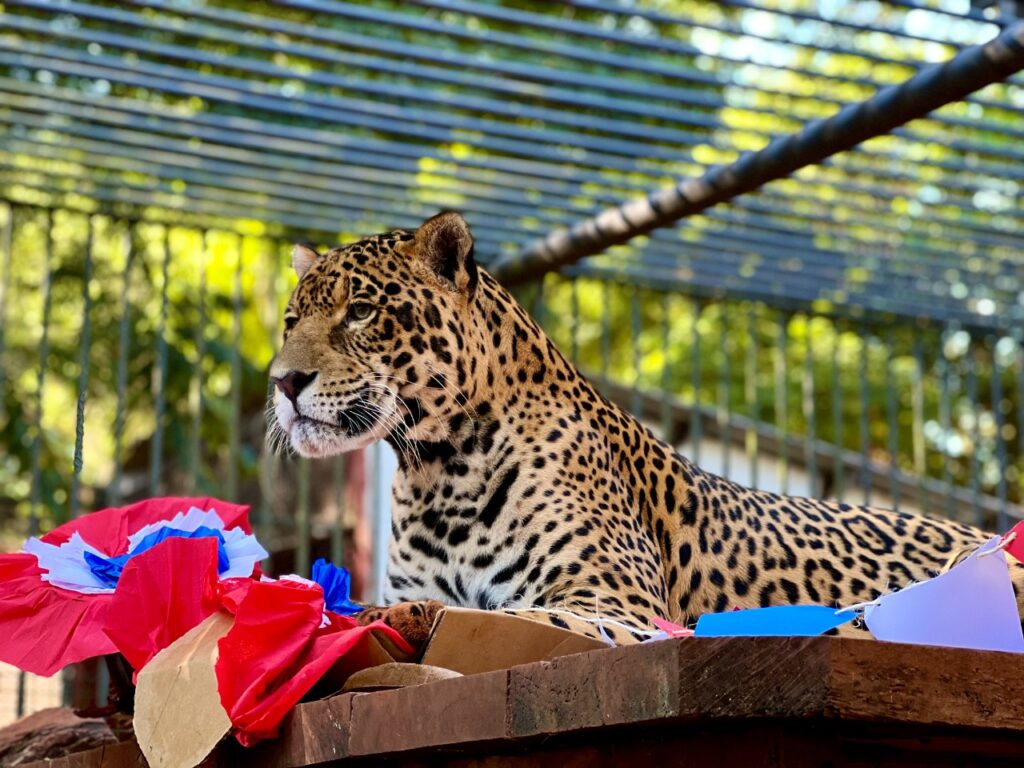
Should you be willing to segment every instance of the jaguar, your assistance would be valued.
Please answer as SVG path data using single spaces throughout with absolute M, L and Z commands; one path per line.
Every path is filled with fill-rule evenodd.
M 886 590 L 934 575 L 988 538 L 984 532 L 955 521 L 749 489 L 700 468 L 597 390 L 502 286 L 476 263 L 471 229 L 460 213 L 442 212 L 412 230 L 395 230 L 322 252 L 307 244 L 294 247 L 292 262 L 299 279 L 285 313 L 283 344 L 272 365 L 273 397 L 271 438 L 306 457 L 327 457 L 386 440 L 399 458 L 393 489 L 386 606 L 367 608 L 360 620 L 385 619 L 414 642 L 422 641 L 441 605 L 507 610 L 623 644 L 637 640 L 657 616 L 685 626 L 704 613 L 743 607 L 809 603 L 843 606 L 870 600 Z

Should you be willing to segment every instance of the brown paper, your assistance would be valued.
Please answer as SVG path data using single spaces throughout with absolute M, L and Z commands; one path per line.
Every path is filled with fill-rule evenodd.
M 509 668 L 516 665 L 552 659 L 561 656 L 608 647 L 605 643 L 571 631 L 523 617 L 492 611 L 448 607 L 439 612 L 422 660 L 423 664 L 446 668 L 467 675 Z
M 193 768 L 201 763 L 230 730 L 231 722 L 221 704 L 215 670 L 218 640 L 226 634 L 233 624 L 233 616 L 219 611 L 156 655 L 139 673 L 135 701 L 134 729 L 138 743 L 151 768 Z

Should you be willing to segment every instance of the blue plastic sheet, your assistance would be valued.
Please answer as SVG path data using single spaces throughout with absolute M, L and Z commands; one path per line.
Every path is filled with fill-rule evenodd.
M 695 630 L 695 637 L 756 636 L 815 636 L 853 620 L 857 614 L 852 611 L 839 611 L 834 608 L 815 605 L 797 605 L 751 609 L 715 614 L 705 614 L 699 618 Z

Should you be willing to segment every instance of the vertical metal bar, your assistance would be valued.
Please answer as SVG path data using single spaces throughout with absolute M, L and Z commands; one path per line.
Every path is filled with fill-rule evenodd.
M 37 376 L 37 384 L 35 408 L 35 428 L 31 450 L 31 474 L 29 536 L 34 536 L 38 531 L 38 516 L 41 497 L 41 463 L 43 396 L 48 348 L 49 319 L 52 305 L 51 282 L 51 257 L 52 245 L 50 211 L 46 210 L 45 237 L 44 235 L 42 285 L 43 305 Z M 9 206 L 7 225 L 4 238 L 5 250 L 3 300 L 0 312 L 0 339 L 7 325 L 7 308 L 6 299 L 10 284 L 14 229 L 16 224 L 14 208 Z M 23 717 L 26 709 L 26 673 L 19 670 L 16 695 L 15 714 L 17 718 Z M 0 358 L 0 378 L 5 370 L 4 362 Z M 2 388 L 0 388 L 0 402 L 4 400 Z
M 831 351 L 831 390 L 833 423 L 834 489 L 834 497 L 841 502 L 845 500 L 845 485 L 843 453 L 843 421 L 841 387 L 841 378 L 839 372 L 839 349 L 841 332 L 838 325 L 833 325 L 833 341 Z
M 344 548 L 344 529 L 346 513 L 345 491 L 347 468 L 347 460 L 344 455 L 340 455 L 334 460 L 333 473 L 335 504 L 336 513 L 334 525 L 331 532 L 331 556 L 332 562 L 339 566 L 343 566 Z
M 110 678 L 108 666 L 102 658 L 96 660 L 96 685 L 94 695 L 94 702 L 97 707 L 104 707 L 109 703 L 110 685 Z
M 692 385 L 694 392 L 694 396 L 691 425 L 694 463 L 699 464 L 702 435 L 701 390 L 701 344 L 700 317 L 704 306 L 699 299 L 694 301 L 692 306 L 693 318 L 693 340 L 691 364 Z
M 580 312 L 578 282 L 578 276 L 574 275 L 570 278 L 571 324 L 571 335 L 570 358 L 574 365 L 579 365 L 579 340 Z
M 1004 533 L 1009 527 L 1006 474 L 1007 468 L 1007 448 L 1003 431 L 1005 421 L 1003 411 L 1003 369 L 997 354 L 996 339 L 993 339 L 990 346 L 992 358 L 991 381 L 991 396 L 996 428 L 996 451 L 999 470 L 997 489 L 997 494 L 999 501 L 999 508 L 997 516 L 997 530 Z
M 806 426 L 805 433 L 805 461 L 809 478 L 809 489 L 812 496 L 818 495 L 819 481 L 816 462 L 816 413 L 814 379 L 814 353 L 811 328 L 813 318 L 807 316 L 806 340 L 802 386 L 802 409 Z
M 226 491 L 230 499 L 237 500 L 239 488 L 239 462 L 241 451 L 241 353 L 240 349 L 242 332 L 242 278 L 244 263 L 244 240 L 238 237 L 236 244 L 237 259 L 234 280 L 232 309 L 233 313 L 232 342 L 230 356 L 230 412 L 228 428 L 228 463 L 226 483 Z
M 1 242 L 3 251 L 2 274 L 0 278 L 0 426 L 6 421 L 6 399 L 4 393 L 4 382 L 6 366 L 4 361 L 6 342 L 6 334 L 8 309 L 7 298 L 10 290 L 13 243 L 13 235 L 15 224 L 15 213 L 12 205 L 6 207 L 7 214 Z M 25 712 L 26 676 L 24 671 L 19 671 L 17 683 L 16 704 L 16 716 L 20 718 Z
M 298 575 L 308 577 L 310 562 L 310 482 L 311 464 L 309 460 L 301 457 L 298 461 L 298 480 L 296 512 L 296 540 L 295 571 Z
M 732 340 L 723 320 L 720 324 L 720 335 L 719 342 L 720 352 L 719 401 L 720 405 L 719 416 L 720 433 L 722 442 L 722 473 L 727 479 L 731 473 L 731 427 L 732 423 L 731 404 L 731 362 Z
M 631 411 L 638 419 L 642 417 L 641 408 L 640 385 L 642 357 L 640 347 L 641 321 L 640 311 L 639 290 L 635 286 L 630 295 L 631 329 L 633 374 L 631 396 Z
M 949 518 L 954 517 L 954 506 L 953 495 L 948 492 L 952 489 L 951 458 L 948 444 L 951 428 L 950 377 L 950 365 L 945 353 L 943 341 L 948 334 L 948 330 L 942 334 L 939 346 L 940 350 L 939 365 L 940 383 L 939 416 L 942 439 L 942 481 L 946 490 L 945 499 L 945 515 Z
M 889 471 L 890 493 L 893 509 L 900 510 L 900 494 L 898 482 L 898 437 L 897 406 L 895 386 L 892 369 L 895 344 L 892 333 L 888 333 L 886 337 L 886 356 L 884 372 L 884 380 L 886 392 L 887 431 L 889 458 Z
M 150 470 L 150 493 L 155 496 L 159 491 L 163 468 L 163 449 L 166 407 L 166 389 L 168 358 L 167 324 L 169 268 L 171 252 L 170 245 L 170 228 L 165 226 L 162 234 L 160 315 L 158 323 L 157 352 L 153 384 L 155 395 L 155 426 L 153 436 Z
M 131 321 L 132 311 L 130 287 L 134 252 L 132 236 L 132 228 L 129 223 L 123 239 L 123 245 L 125 252 L 125 264 L 123 270 L 120 303 L 122 312 L 119 324 L 119 335 L 117 381 L 117 398 L 114 431 L 114 472 L 109 493 L 111 506 L 118 506 L 122 501 L 123 449 L 123 441 L 127 402 L 128 364 L 131 336 Z
M 970 462 L 970 483 L 972 498 L 972 506 L 976 524 L 983 527 L 985 522 L 980 508 L 980 462 L 979 458 L 980 438 L 980 408 L 978 396 L 977 363 L 973 337 L 970 337 L 968 349 L 963 358 L 963 364 L 966 368 L 966 379 L 968 399 L 972 417 L 971 442 L 972 446 Z
M 918 505 L 920 512 L 927 512 L 927 499 L 925 487 L 925 480 L 927 472 L 926 457 L 926 449 L 924 433 L 924 388 L 923 384 L 925 371 L 924 351 L 919 334 L 915 334 L 913 345 L 913 354 L 915 362 L 912 384 L 913 440 L 914 467 L 917 478 Z
M 371 580 L 374 602 L 379 605 L 384 601 L 387 579 L 388 543 L 391 537 L 390 489 L 390 481 L 397 466 L 397 459 L 387 444 L 381 441 L 375 444 L 371 449 L 372 481 L 370 496 L 370 506 L 372 518 L 372 556 L 371 561 L 372 573 Z
M 39 342 L 39 352 L 36 390 L 35 419 L 31 458 L 31 468 L 32 478 L 29 529 L 29 535 L 37 534 L 42 491 L 41 464 L 44 401 L 43 397 L 48 363 L 50 321 L 52 309 L 52 212 L 48 209 L 45 213 L 45 233 L 43 247 L 43 268 L 42 281 L 43 307 L 41 321 L 41 336 Z
M 193 418 L 191 433 L 191 445 L 189 454 L 191 485 L 194 493 L 199 487 L 202 473 L 202 427 L 204 404 L 204 388 L 205 378 L 203 367 L 206 351 L 206 321 L 207 265 L 210 248 L 211 233 L 204 231 L 202 235 L 202 244 L 199 256 L 199 284 L 197 292 L 197 305 L 198 313 L 195 330 L 196 358 L 192 373 L 190 399 L 192 404 Z
M 1016 403 L 1018 448 L 1017 453 L 1018 468 L 1019 472 L 1024 472 L 1024 334 L 1019 330 L 1014 334 L 1017 345 L 1016 365 L 1014 374 L 1016 382 Z M 1018 480 L 1018 487 L 1024 486 L 1024 481 Z
M 80 339 L 81 346 L 76 417 L 76 432 L 73 465 L 73 471 L 69 510 L 72 519 L 78 516 L 80 508 L 80 492 L 84 444 L 85 415 L 90 368 L 91 326 L 91 314 L 92 304 L 91 287 L 93 264 L 93 249 L 94 227 L 92 216 L 87 216 L 87 236 L 83 267 L 83 318 Z
M 744 397 L 752 425 L 748 428 L 745 438 L 745 445 L 747 458 L 750 469 L 750 484 L 755 490 L 758 486 L 758 426 L 760 419 L 759 389 L 757 379 L 757 358 L 758 354 L 756 321 L 754 308 L 750 307 L 747 314 L 747 347 L 745 359 L 744 386 Z
M 663 292 L 661 296 L 662 316 L 662 357 L 661 386 L 661 411 L 662 437 L 667 442 L 671 442 L 673 436 L 672 395 L 672 372 L 670 348 L 671 330 L 671 317 L 670 296 L 669 292 Z
M 870 338 L 864 328 L 859 328 L 859 335 L 860 340 L 859 377 L 860 385 L 859 389 L 860 399 L 859 420 L 862 474 L 861 479 L 864 498 L 863 503 L 868 506 L 871 504 L 871 490 L 872 482 L 869 456 L 870 448 L 870 436 L 868 414 L 870 404 L 869 400 L 868 379 L 868 366 L 870 350 Z
M 548 275 L 544 275 L 536 280 L 536 289 L 533 297 L 532 308 L 532 314 L 538 325 L 544 328 L 546 320 L 545 314 L 546 312 L 545 295 L 545 279 Z
M 775 378 L 775 413 L 779 444 L 779 466 L 778 475 L 781 493 L 787 495 L 789 486 L 788 425 L 788 415 L 787 388 L 788 382 L 786 357 L 788 336 L 788 318 L 781 315 L 777 318 L 776 346 L 774 358 Z
M 6 400 L 3 394 L 5 383 L 5 376 L 6 366 L 4 362 L 6 343 L 6 330 L 8 326 L 8 305 L 7 301 L 10 291 L 12 268 L 13 234 L 15 223 L 15 215 L 13 206 L 8 205 L 6 209 L 7 213 L 5 225 L 0 240 L 3 257 L 0 267 L 3 271 L 0 275 L 0 422 L 6 422 L 5 404 Z
M 274 496 L 277 485 L 276 480 L 280 466 L 276 445 L 271 445 L 264 441 L 262 467 L 259 479 L 261 496 L 257 523 L 260 535 L 265 541 L 270 542 L 272 521 L 274 514 Z M 280 343 L 281 333 L 281 318 L 278 289 L 281 266 L 281 244 L 271 240 L 268 269 L 269 279 L 267 284 L 268 290 L 265 300 L 269 309 L 269 323 L 271 348 L 276 349 Z M 268 403 L 272 402 L 274 387 L 268 378 L 267 387 Z
M 20 719 L 26 714 L 27 674 L 23 671 L 19 669 L 17 683 L 15 714 L 16 718 Z
M 601 379 L 607 391 L 609 381 L 610 349 L 610 315 L 611 309 L 609 280 L 603 280 L 601 284 L 603 296 L 601 315 Z

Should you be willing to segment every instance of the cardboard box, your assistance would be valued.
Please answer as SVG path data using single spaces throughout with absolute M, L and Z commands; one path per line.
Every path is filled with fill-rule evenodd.
M 422 659 L 423 664 L 450 669 L 465 675 L 506 669 L 517 665 L 547 660 L 562 656 L 609 647 L 603 642 L 574 632 L 519 616 L 493 611 L 448 607 L 439 612 Z
M 192 768 L 202 762 L 231 730 L 231 722 L 221 704 L 215 671 L 219 641 L 232 628 L 233 616 L 220 611 L 156 655 L 139 674 L 136 695 L 135 732 L 140 747 L 151 768 Z M 395 687 L 424 683 L 449 676 L 444 670 L 462 674 L 476 674 L 606 647 L 603 642 L 569 631 L 514 615 L 470 609 L 446 608 L 437 615 L 421 664 L 440 668 L 413 675 L 406 669 L 401 676 L 378 680 L 371 674 L 363 681 L 371 687 Z M 341 690 L 347 679 L 360 669 L 411 661 L 377 634 L 369 634 L 356 652 L 341 658 L 304 699 L 327 697 Z

